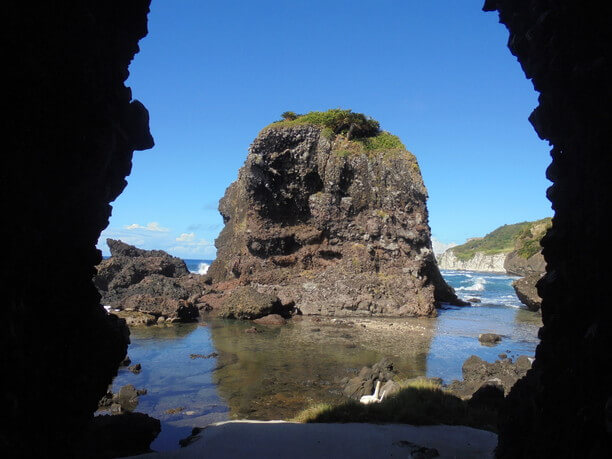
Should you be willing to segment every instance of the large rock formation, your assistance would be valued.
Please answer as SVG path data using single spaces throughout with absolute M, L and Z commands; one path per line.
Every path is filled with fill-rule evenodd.
M 147 34 L 148 0 L 121 1 L 111 0 L 103 2 L 15 2 L 4 5 L 5 37 L 5 75 L 7 91 L 3 99 L 6 133 L 0 163 L 0 198 L 6 225 L 2 225 L 3 259 L 1 271 L 3 319 L 0 324 L 2 354 L 0 450 L 5 457 L 70 457 L 126 352 L 128 342 L 116 318 L 106 314 L 91 279 L 102 256 L 95 246 L 101 231 L 107 226 L 112 203 L 125 187 L 134 149 L 149 149 L 153 144 L 148 127 L 148 115 L 142 104 L 132 99 L 131 90 L 124 85 L 131 59 L 138 50 L 138 40 Z M 59 401 L 58 408 L 43 414 L 51 401 Z
M 599 252 L 608 245 L 607 219 L 610 207 L 609 175 L 610 149 L 612 142 L 612 95 L 610 88 L 612 57 L 610 17 L 605 13 L 610 3 L 602 1 L 584 2 L 576 0 L 529 0 L 486 0 L 485 10 L 500 10 L 500 19 L 510 30 L 509 47 L 540 94 L 539 102 L 530 119 L 539 136 L 552 144 L 552 163 L 547 170 L 547 176 L 553 183 L 547 194 L 555 211 L 552 227 L 542 241 L 547 273 L 537 286 L 542 297 L 542 319 L 544 324 L 539 334 L 541 340 L 533 367 L 510 391 L 500 420 L 497 456 L 503 458 L 532 457 L 612 457 L 612 449 L 612 310 L 604 299 L 608 297 L 609 273 Z
M 196 319 L 200 313 L 194 301 L 201 296 L 205 289 L 204 279 L 200 276 L 189 272 L 183 260 L 160 250 L 143 250 L 117 240 L 107 239 L 111 254 L 110 258 L 103 260 L 97 268 L 98 272 L 94 279 L 94 283 L 102 296 L 102 303 L 121 310 L 136 311 L 150 315 L 156 320 L 162 317 L 174 321 L 187 321 Z M 143 319 L 127 314 L 125 318 L 131 323 Z M 123 317 L 120 311 L 118 316 Z
M 435 315 L 435 303 L 441 301 L 457 301 L 453 291 L 441 278 L 432 253 L 426 205 L 427 194 L 415 157 L 404 148 L 396 137 L 386 133 L 380 134 L 394 139 L 402 147 L 370 149 L 344 135 L 334 135 L 320 126 L 311 124 L 286 126 L 281 123 L 263 130 L 253 143 L 237 180 L 227 190 L 219 206 L 226 225 L 216 242 L 218 255 L 208 271 L 215 282 L 237 279 L 262 291 L 278 295 L 284 304 L 293 303 L 305 314 L 344 315 Z

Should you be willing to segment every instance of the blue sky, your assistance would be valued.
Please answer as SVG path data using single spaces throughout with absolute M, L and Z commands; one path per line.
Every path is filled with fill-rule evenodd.
M 128 187 L 114 203 L 109 227 L 101 235 L 99 246 L 107 255 L 106 237 L 118 238 L 144 248 L 165 250 L 185 258 L 214 258 L 214 240 L 223 225 L 216 206 L 245 159 L 249 145 L 262 127 L 277 119 L 286 109 L 300 113 L 340 107 L 369 115 L 380 121 L 382 128 L 396 134 L 417 157 L 429 192 L 428 204 L 432 234 L 438 241 L 461 243 L 468 237 L 481 236 L 501 225 L 553 215 L 544 193 L 549 184 L 543 173 L 550 160 L 548 144 L 539 139 L 526 119 L 537 104 L 537 94 L 506 46 L 508 35 L 495 14 L 481 12 L 482 0 L 443 1 L 399 0 L 358 1 L 354 0 L 234 1 L 152 0 L 148 36 L 140 42 L 140 50 L 131 65 L 128 83 L 135 99 L 141 100 L 150 111 L 150 126 L 157 145 L 151 150 L 135 153 Z

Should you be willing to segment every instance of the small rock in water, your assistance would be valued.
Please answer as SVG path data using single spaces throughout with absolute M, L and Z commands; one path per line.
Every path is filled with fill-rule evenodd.
M 176 414 L 184 410 L 184 407 L 178 407 L 176 408 L 168 409 L 163 412 L 166 414 Z
M 501 341 L 502 339 L 501 335 L 496 334 L 492 333 L 484 333 L 479 335 L 478 340 L 479 340 L 481 344 L 491 346 L 495 345 Z
M 206 359 L 219 356 L 218 355 L 218 353 L 214 352 L 213 353 L 207 354 L 190 354 L 190 358 L 192 359 L 203 358 L 201 359 Z
M 245 333 L 260 333 L 260 329 L 259 331 L 256 327 L 251 327 L 247 329 L 246 328 Z
M 267 325 L 282 325 L 286 324 L 286 321 L 281 315 L 277 314 L 269 314 L 267 315 L 262 317 L 254 320 L 253 322 L 258 324 Z
M 502 353 L 497 356 L 501 359 L 505 359 L 507 358 L 507 354 L 503 353 Z
M 467 301 L 471 303 L 479 303 L 482 301 L 478 298 L 474 297 L 473 298 L 469 298 Z
M 140 373 L 142 368 L 140 363 L 128 367 L 128 370 L 135 374 L 139 374 Z

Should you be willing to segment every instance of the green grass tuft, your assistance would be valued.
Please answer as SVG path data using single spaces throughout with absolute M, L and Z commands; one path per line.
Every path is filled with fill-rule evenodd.
M 386 423 L 402 423 L 416 425 L 433 425 L 437 424 L 456 425 L 463 425 L 495 431 L 497 423 L 497 413 L 493 410 L 470 408 L 466 402 L 455 396 L 446 392 L 435 384 L 428 381 L 423 381 L 415 383 L 404 384 L 404 388 L 398 393 L 385 399 L 379 403 L 365 405 L 353 400 L 334 406 L 327 404 L 316 405 L 303 411 L 296 416 L 292 421 L 305 423 L 316 422 L 320 423 L 353 422 Z

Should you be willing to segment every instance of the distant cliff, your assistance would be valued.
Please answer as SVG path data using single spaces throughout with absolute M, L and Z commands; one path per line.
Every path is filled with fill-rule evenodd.
M 443 269 L 462 270 L 492 272 L 505 272 L 504 264 L 506 259 L 507 253 L 502 253 L 489 255 L 482 252 L 476 252 L 470 259 L 464 260 L 457 257 L 451 249 L 449 249 L 439 256 L 438 263 L 439 268 Z
M 542 273 L 545 269 L 545 263 L 541 252 L 540 241 L 551 225 L 551 218 L 545 218 L 540 220 L 501 226 L 482 238 L 474 238 L 463 244 L 447 250 L 438 258 L 438 266 L 442 269 L 450 269 L 492 272 L 505 272 L 516 275 L 523 276 L 533 273 Z
M 303 314 L 342 315 L 435 315 L 435 305 L 440 301 L 457 302 L 456 296 L 440 275 L 432 250 L 426 203 L 427 194 L 416 159 L 395 136 L 380 130 L 376 121 L 351 111 L 338 109 L 299 116 L 289 112 L 282 115 L 286 119 L 266 127 L 254 141 L 236 182 L 229 187 L 218 205 L 226 225 L 215 243 L 219 253 L 208 272 L 214 283 L 234 281 L 254 287 L 260 292 L 276 294 L 284 304 L 294 304 Z

